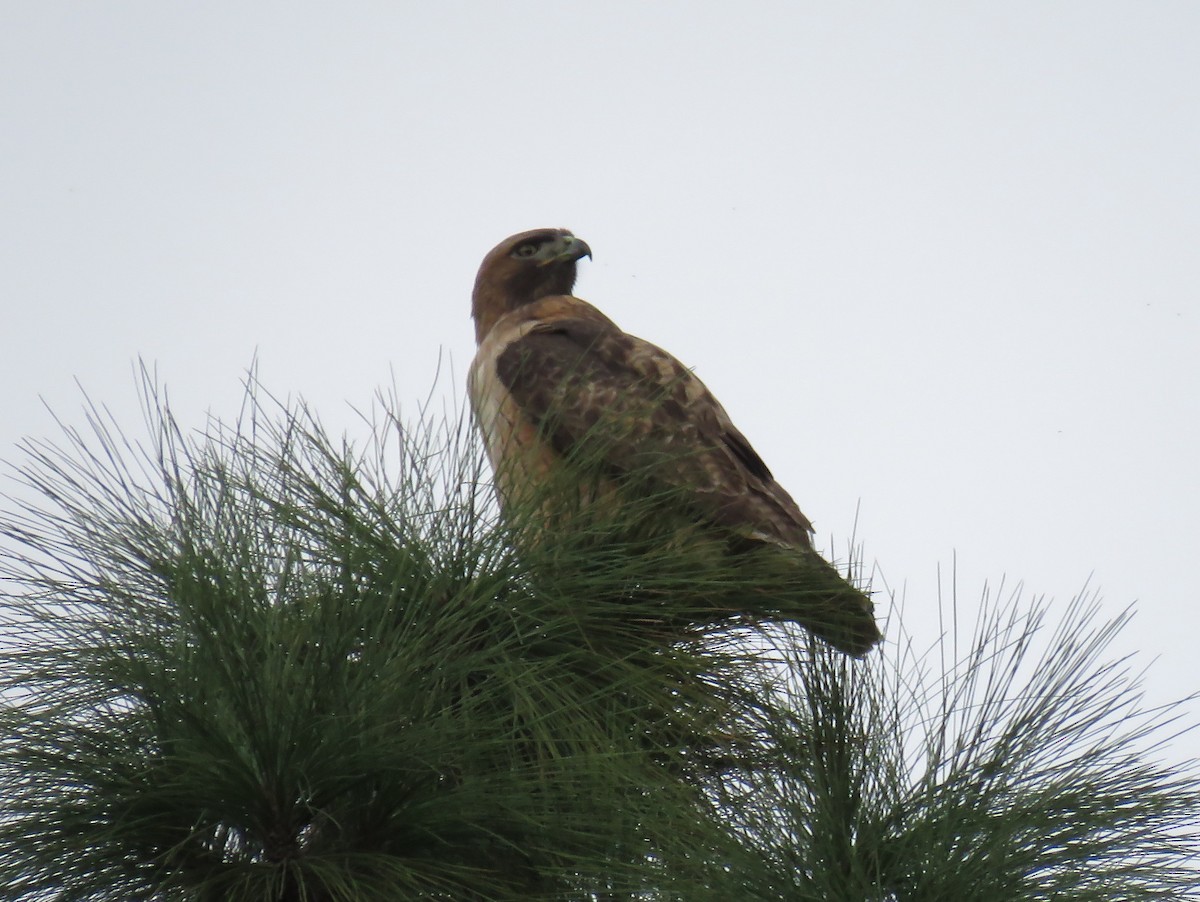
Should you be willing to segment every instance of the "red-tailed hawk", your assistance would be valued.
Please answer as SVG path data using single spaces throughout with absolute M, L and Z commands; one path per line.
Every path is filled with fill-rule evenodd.
M 592 254 L 587 244 L 564 229 L 538 229 L 509 237 L 485 256 L 475 283 L 472 308 L 478 349 L 469 374 L 469 397 L 495 473 L 498 492 L 506 508 L 531 495 L 562 471 L 565 460 L 593 450 L 591 463 L 618 489 L 623 479 L 638 480 L 638 492 L 657 487 L 692 520 L 710 524 L 714 532 L 740 539 L 740 546 L 772 546 L 786 560 L 803 602 L 794 619 L 847 654 L 864 655 L 880 637 L 869 598 L 841 577 L 812 547 L 812 526 L 703 383 L 674 357 L 657 346 L 624 332 L 593 305 L 572 295 L 578 259 Z

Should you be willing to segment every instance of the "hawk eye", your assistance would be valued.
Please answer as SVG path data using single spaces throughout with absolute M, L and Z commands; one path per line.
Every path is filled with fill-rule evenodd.
M 535 256 L 539 249 L 539 245 L 535 243 L 526 243 L 517 247 L 513 252 L 512 256 L 519 258 L 529 258 Z

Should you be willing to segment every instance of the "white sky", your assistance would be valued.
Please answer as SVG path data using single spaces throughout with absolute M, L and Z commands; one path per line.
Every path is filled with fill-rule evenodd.
M 907 585 L 907 630 L 933 641 L 937 566 L 957 561 L 960 594 L 971 607 L 985 581 L 1018 582 L 1063 604 L 1091 578 L 1112 615 L 1136 600 L 1139 612 L 1121 647 L 1157 659 L 1147 679 L 1152 703 L 1199 690 L 1195 561 L 1200 547 L 1200 10 L 1198 2 L 781 3 L 213 2 L 0 3 L 0 457 L 13 459 L 16 440 L 55 432 L 40 399 L 79 423 L 76 379 L 136 432 L 135 358 L 156 362 L 182 420 L 236 413 L 243 373 L 257 352 L 262 379 L 275 394 L 304 396 L 335 426 L 393 377 L 415 413 L 445 355 L 456 371 L 439 386 L 458 402 L 473 347 L 468 295 L 480 257 L 508 233 L 544 225 L 569 227 L 593 246 L 576 292 L 696 368 L 828 541 L 843 551 L 859 505 L 858 538 L 895 587 Z

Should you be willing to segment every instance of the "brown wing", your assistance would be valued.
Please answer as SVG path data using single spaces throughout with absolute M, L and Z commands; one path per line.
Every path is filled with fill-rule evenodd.
M 542 322 L 508 345 L 496 358 L 496 374 L 523 413 L 560 455 L 578 454 L 590 438 L 603 437 L 591 443 L 604 458 L 598 463 L 614 474 L 649 474 L 666 486 L 682 490 L 695 514 L 744 535 L 788 547 L 811 549 L 811 525 L 788 494 L 775 481 L 767 467 L 700 380 L 670 354 L 648 342 L 622 332 L 605 319 L 564 317 Z

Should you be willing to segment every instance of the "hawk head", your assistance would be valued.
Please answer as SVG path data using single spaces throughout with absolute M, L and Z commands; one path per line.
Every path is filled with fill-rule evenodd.
M 547 296 L 571 294 L 576 277 L 577 261 L 585 256 L 591 257 L 590 246 L 567 230 L 546 228 L 523 232 L 507 238 L 486 255 L 480 267 L 474 287 L 472 313 L 476 323 L 477 339 L 482 340 L 496 320 L 509 311 Z

